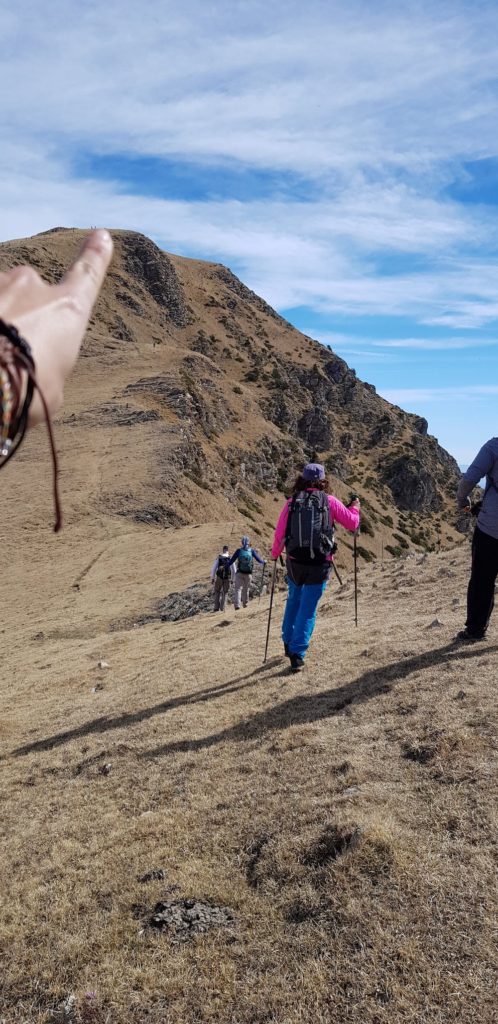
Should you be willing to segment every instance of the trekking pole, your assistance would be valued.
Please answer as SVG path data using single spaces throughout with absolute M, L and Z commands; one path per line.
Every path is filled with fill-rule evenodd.
M 262 593 L 263 591 L 264 580 L 266 568 L 266 561 L 263 566 L 262 572 L 260 589 L 258 599 L 258 603 L 260 602 Z
M 354 599 L 355 621 L 355 627 L 358 627 L 358 599 L 357 576 L 357 537 L 359 529 L 354 532 L 353 550 L 354 566 Z M 350 505 L 359 497 L 355 493 L 351 493 L 348 504 Z
M 335 564 L 333 560 L 332 560 L 331 564 L 336 577 L 337 577 L 339 583 L 342 588 L 342 584 L 343 586 L 342 580 Z
M 357 532 L 355 532 L 354 537 L 354 548 L 353 552 L 354 558 L 354 596 L 355 618 L 355 626 L 358 627 L 358 600 L 357 577 Z
M 272 578 L 272 582 L 270 598 L 270 602 L 268 619 L 268 623 L 264 656 L 263 663 L 266 664 L 269 639 L 271 619 L 273 601 L 276 578 L 277 566 L 277 561 L 275 558 Z

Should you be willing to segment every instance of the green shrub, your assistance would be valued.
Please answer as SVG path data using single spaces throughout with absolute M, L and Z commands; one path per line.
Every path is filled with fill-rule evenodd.
M 385 546 L 385 550 L 392 555 L 397 558 L 401 556 L 403 552 L 401 547 L 394 546 L 387 544 Z
M 368 562 L 375 560 L 375 556 L 372 552 L 365 548 L 361 545 L 357 544 L 357 549 L 358 555 Z
M 243 394 L 243 390 L 237 385 L 233 387 L 233 392 L 236 394 L 241 395 Z
M 409 545 L 405 537 L 397 533 L 393 533 L 393 537 L 398 543 L 401 548 L 406 549 L 410 546 Z
M 371 524 L 370 518 L 363 513 L 362 513 L 361 517 L 361 521 L 360 532 L 369 536 L 373 537 L 375 536 L 375 532 Z
M 391 528 L 394 526 L 393 520 L 391 516 L 392 515 L 387 514 L 387 515 L 380 516 L 380 522 L 384 525 Z

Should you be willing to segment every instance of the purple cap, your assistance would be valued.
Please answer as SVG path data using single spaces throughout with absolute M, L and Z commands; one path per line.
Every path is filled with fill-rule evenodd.
M 307 481 L 317 481 L 325 479 L 325 470 L 323 465 L 314 463 L 305 464 L 302 474 L 303 479 Z

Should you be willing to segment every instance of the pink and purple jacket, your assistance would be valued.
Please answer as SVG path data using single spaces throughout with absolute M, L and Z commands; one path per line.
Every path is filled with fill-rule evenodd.
M 332 495 L 328 495 L 331 522 L 336 522 L 353 532 L 359 527 L 360 519 L 360 511 L 356 508 L 348 508 Z M 271 554 L 272 559 L 277 559 L 284 549 L 287 524 L 289 510 L 292 498 L 289 498 L 281 511 L 276 527 Z M 332 561 L 332 556 L 327 556 L 327 560 Z M 310 490 L 318 490 L 315 488 L 307 488 Z

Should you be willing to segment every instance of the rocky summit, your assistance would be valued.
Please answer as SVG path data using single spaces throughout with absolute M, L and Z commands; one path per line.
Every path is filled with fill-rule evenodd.
M 325 462 L 333 491 L 344 500 L 351 490 L 360 492 L 364 513 L 360 555 L 363 560 L 450 545 L 457 537 L 452 525 L 452 501 L 459 470 L 455 461 L 427 432 L 427 421 L 386 402 L 328 347 L 296 330 L 224 266 L 166 254 L 147 238 L 132 232 L 114 231 L 115 255 L 55 432 L 62 455 L 65 522 L 122 517 L 146 530 L 243 517 L 263 545 L 269 540 L 277 506 L 301 463 L 311 459 Z M 58 228 L 35 237 L 0 245 L 0 270 L 28 261 L 47 279 L 56 281 L 80 244 L 82 231 Z M 40 472 L 40 483 L 48 471 L 42 435 L 31 438 L 8 473 L 20 491 Z M 49 513 L 42 492 L 26 514 L 31 525 L 42 526 Z M 349 559 L 346 547 L 338 559 Z

